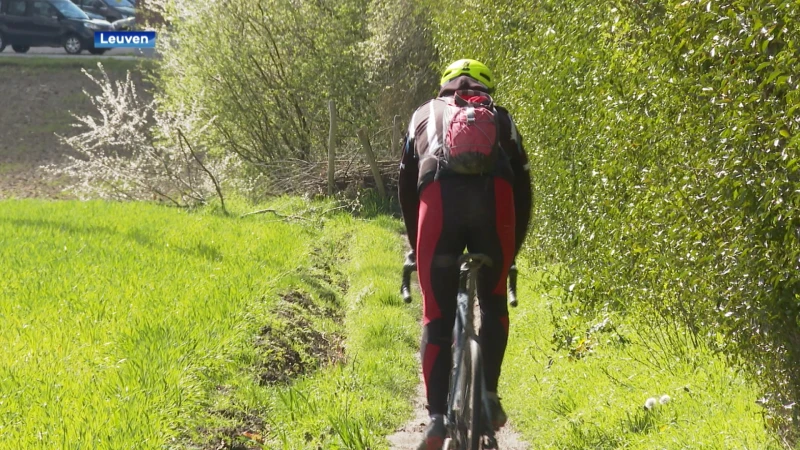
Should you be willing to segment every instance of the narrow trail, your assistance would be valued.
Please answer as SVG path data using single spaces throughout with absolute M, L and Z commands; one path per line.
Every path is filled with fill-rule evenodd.
M 428 415 L 425 406 L 426 401 L 424 384 L 420 375 L 420 382 L 414 402 L 415 409 L 413 418 L 400 428 L 393 434 L 388 437 L 391 450 L 416 450 L 417 446 L 421 440 L 424 429 L 428 422 Z M 513 416 L 507 424 L 497 435 L 499 450 L 530 450 L 530 445 L 523 441 L 520 435 L 513 430 Z

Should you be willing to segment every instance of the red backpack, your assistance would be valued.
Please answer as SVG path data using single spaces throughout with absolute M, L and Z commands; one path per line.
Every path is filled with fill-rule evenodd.
M 498 140 L 498 117 L 493 100 L 488 94 L 477 91 L 462 90 L 455 92 L 453 97 L 438 99 L 447 103 L 443 116 L 443 129 L 442 156 L 440 162 L 440 168 L 460 174 L 474 175 L 491 173 L 496 169 L 497 161 L 502 155 Z

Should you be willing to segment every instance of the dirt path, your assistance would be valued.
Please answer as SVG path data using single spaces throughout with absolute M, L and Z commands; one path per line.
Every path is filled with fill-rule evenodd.
M 424 429 L 428 422 L 428 415 L 425 406 L 425 389 L 420 377 L 420 384 L 418 385 L 416 398 L 414 399 L 415 409 L 413 418 L 393 434 L 388 437 L 391 450 L 416 450 L 417 446 L 420 442 Z M 509 423 L 497 434 L 499 450 L 527 450 L 531 447 L 525 442 L 521 438 L 513 429 L 513 418 L 509 418 Z

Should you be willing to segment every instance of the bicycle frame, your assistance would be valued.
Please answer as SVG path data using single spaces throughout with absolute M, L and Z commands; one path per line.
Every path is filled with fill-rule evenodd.
M 491 259 L 484 255 L 476 254 L 466 254 L 459 257 L 460 272 L 456 316 L 453 332 L 452 366 L 450 388 L 446 418 L 446 424 L 450 436 L 456 436 L 461 450 L 469 447 L 466 430 L 461 428 L 467 425 L 458 423 L 457 414 L 467 408 L 472 409 L 471 399 L 464 395 L 459 395 L 460 391 L 466 392 L 469 386 L 464 386 L 465 372 L 472 369 L 466 364 L 472 364 L 473 358 L 470 352 L 478 352 L 477 360 L 482 362 L 482 357 L 480 345 L 471 345 L 480 342 L 474 319 L 475 300 L 479 300 L 477 296 L 477 273 L 483 265 L 492 265 Z M 479 420 L 481 437 L 486 437 L 488 441 L 487 448 L 497 448 L 493 428 L 489 426 L 490 418 L 488 399 L 486 393 L 485 378 L 480 375 L 479 397 L 481 401 L 480 411 L 472 411 L 473 415 L 479 415 Z

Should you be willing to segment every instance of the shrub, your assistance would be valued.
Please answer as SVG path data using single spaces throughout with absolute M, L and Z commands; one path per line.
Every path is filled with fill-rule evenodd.
M 292 189 L 309 185 L 315 192 L 317 179 L 325 179 L 325 168 L 329 127 L 328 101 L 335 101 L 338 117 L 338 173 L 349 174 L 353 160 L 362 159 L 356 130 L 367 128 L 378 158 L 397 160 L 400 155 L 388 153 L 395 114 L 406 121 L 415 106 L 432 93 L 435 82 L 429 64 L 436 58 L 427 32 L 429 19 L 413 0 L 394 2 L 382 0 L 329 0 L 310 2 L 287 0 L 239 0 L 197 3 L 192 0 L 150 0 L 148 6 L 172 24 L 159 39 L 161 62 L 157 84 L 165 101 L 162 107 L 170 108 L 171 104 L 192 101 L 202 105 L 203 117 L 214 122 L 207 132 L 223 151 L 235 153 L 267 177 L 264 184 L 273 194 L 286 191 L 287 178 Z M 294 175 L 308 173 L 306 180 Z
M 466 5 L 448 1 L 437 16 L 437 45 L 446 60 L 468 53 L 495 66 L 502 78 L 497 97 L 515 114 L 531 157 L 536 201 L 530 249 L 538 261 L 562 263 L 561 280 L 570 299 L 577 299 L 584 312 L 612 309 L 632 314 L 652 315 L 683 324 L 695 335 L 745 367 L 764 386 L 766 403 L 776 416 L 792 410 L 797 424 L 800 389 L 800 196 L 797 81 L 800 5 L 791 1 L 731 0 L 709 2 L 638 0 L 606 2 L 541 0 L 531 7 L 512 1 L 496 9 L 490 2 L 473 0 Z M 454 15 L 466 8 L 466 16 Z
M 67 156 L 67 163 L 49 165 L 45 169 L 56 176 L 67 176 L 72 182 L 71 188 L 82 196 L 126 200 L 162 200 L 178 206 L 194 206 L 205 203 L 212 197 L 218 197 L 224 211 L 225 207 L 222 184 L 228 181 L 227 175 L 238 169 L 239 161 L 232 155 L 213 156 L 204 135 L 211 123 L 201 118 L 198 104 L 183 105 L 170 111 L 160 110 L 158 100 L 144 101 L 139 95 L 129 72 L 126 80 L 112 82 L 99 62 L 102 78 L 97 78 L 82 70 L 101 90 L 100 95 L 85 94 L 89 96 L 99 115 L 74 116 L 78 122 L 75 127 L 81 129 L 80 134 L 61 138 L 76 154 Z
M 355 136 L 356 126 L 365 122 L 370 115 L 370 92 L 364 76 L 364 64 L 357 45 L 366 38 L 365 19 L 367 0 L 300 2 L 285 0 L 234 0 L 197 5 L 180 2 L 173 5 L 181 20 L 175 22 L 163 49 L 159 86 L 170 102 L 184 102 L 191 98 L 202 104 L 208 117 L 216 117 L 211 130 L 227 149 L 256 164 L 265 164 L 286 159 L 311 161 L 324 155 L 329 123 L 327 104 L 330 99 L 337 100 L 340 135 Z

